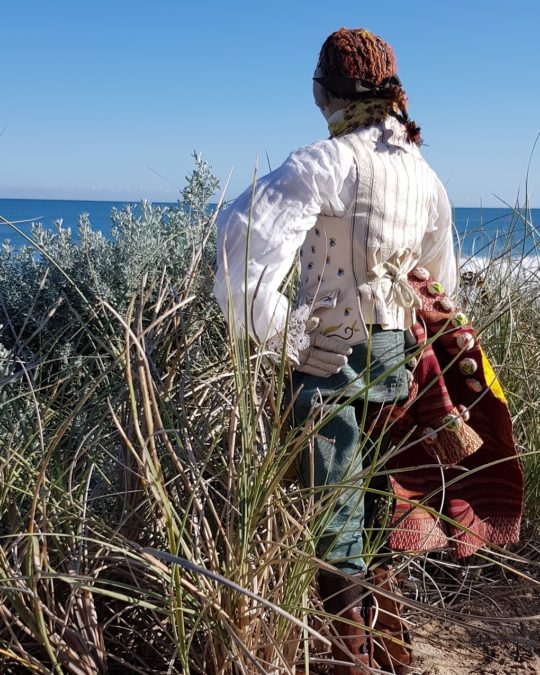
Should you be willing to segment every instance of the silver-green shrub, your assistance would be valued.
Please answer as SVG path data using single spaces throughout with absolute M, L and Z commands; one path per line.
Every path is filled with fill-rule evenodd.
M 140 291 L 143 283 L 150 287 L 164 272 L 173 284 L 186 274 L 192 255 L 206 237 L 214 238 L 208 227 L 211 210 L 210 200 L 218 187 L 218 181 L 200 155 L 194 154 L 195 166 L 177 203 L 172 206 L 155 206 L 146 201 L 141 202 L 137 210 L 134 206 L 111 210 L 112 238 L 106 239 L 101 232 L 93 230 L 87 215 L 80 215 L 77 239 L 71 230 L 57 221 L 55 230 L 46 230 L 41 223 L 33 225 L 32 236 L 36 246 L 27 245 L 15 250 L 5 243 L 0 254 L 0 343 L 30 360 L 39 352 L 42 356 L 47 349 L 49 358 L 60 359 L 66 367 L 70 362 L 77 369 L 81 368 L 81 357 L 95 346 L 95 339 L 102 338 L 108 327 L 100 312 L 100 305 L 104 300 L 123 315 L 132 296 Z M 211 240 L 206 246 L 203 266 L 210 268 L 213 262 L 214 247 Z

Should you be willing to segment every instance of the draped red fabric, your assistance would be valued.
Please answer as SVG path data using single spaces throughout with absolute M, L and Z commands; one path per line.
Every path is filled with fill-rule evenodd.
M 397 550 L 426 550 L 449 548 L 459 557 L 469 556 L 487 544 L 503 545 L 518 542 L 523 499 L 523 477 L 519 458 L 513 437 L 510 413 L 498 381 L 481 349 L 475 331 L 442 292 L 435 292 L 430 278 L 420 280 L 411 273 L 409 281 L 422 300 L 422 309 L 418 311 L 418 321 L 413 330 L 420 351 L 413 373 L 414 380 L 408 402 L 403 406 L 385 408 L 386 415 L 379 415 L 376 429 L 380 431 L 383 420 L 391 420 L 389 431 L 398 449 L 386 465 L 392 472 L 391 485 L 396 498 L 388 545 Z

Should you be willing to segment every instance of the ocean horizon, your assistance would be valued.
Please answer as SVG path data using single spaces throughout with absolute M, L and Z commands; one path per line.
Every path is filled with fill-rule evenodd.
M 540 208 L 529 209 L 525 214 L 509 207 L 455 207 L 453 211 L 455 226 L 461 247 L 461 255 L 467 257 L 473 256 L 478 257 L 489 256 L 495 246 L 499 250 L 510 245 L 516 249 L 516 254 L 522 257 L 534 253 L 537 247 L 537 238 L 535 224 L 540 223 Z M 76 238 L 80 215 L 88 214 L 92 229 L 101 231 L 106 237 L 110 237 L 112 224 L 110 216 L 112 208 L 121 209 L 128 205 L 134 205 L 137 211 L 141 202 L 129 200 L 67 200 L 45 199 L 18 199 L 0 198 L 0 217 L 13 223 L 26 235 L 31 236 L 32 223 L 40 223 L 47 229 L 53 230 L 56 222 L 61 220 L 63 227 L 70 227 Z M 0 222 L 0 244 L 8 240 L 12 247 L 17 248 L 29 242 L 8 224 Z M 173 206 L 178 202 L 151 202 L 161 206 Z

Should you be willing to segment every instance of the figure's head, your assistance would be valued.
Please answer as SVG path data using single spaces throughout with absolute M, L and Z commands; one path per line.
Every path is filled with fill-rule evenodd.
M 346 94 L 355 100 L 353 90 L 345 91 L 340 87 L 341 79 L 362 80 L 375 85 L 379 85 L 393 77 L 397 77 L 397 68 L 393 49 L 380 37 L 364 29 L 348 29 L 342 28 L 328 36 L 321 49 L 317 69 L 318 73 L 315 77 L 328 79 L 328 91 L 335 96 Z
M 350 102 L 372 98 L 385 99 L 400 112 L 402 121 L 406 124 L 410 140 L 420 144 L 420 130 L 409 120 L 407 112 L 407 98 L 397 74 L 397 66 L 393 48 L 380 37 L 363 28 L 353 29 L 341 28 L 327 38 L 321 49 L 317 66 L 313 78 L 313 91 L 316 104 L 327 119 L 337 110 L 344 109 Z

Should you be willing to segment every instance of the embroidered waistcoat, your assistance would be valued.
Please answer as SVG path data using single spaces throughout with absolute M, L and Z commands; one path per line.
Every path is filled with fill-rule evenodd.
M 308 233 L 300 252 L 299 292 L 296 305 L 309 304 L 313 315 L 320 319 L 319 330 L 326 335 L 343 339 L 354 345 L 367 339 L 368 331 L 366 324 L 378 324 L 387 329 L 405 329 L 411 326 L 415 317 L 414 310 L 420 303 L 406 277 L 420 259 L 422 239 L 427 229 L 433 186 L 432 171 L 419 155 L 390 144 L 382 136 L 379 143 L 366 143 L 352 133 L 343 138 L 353 147 L 358 175 L 356 195 L 344 217 L 320 215 L 315 225 Z M 405 166 L 407 181 L 397 180 L 397 164 L 402 178 Z

